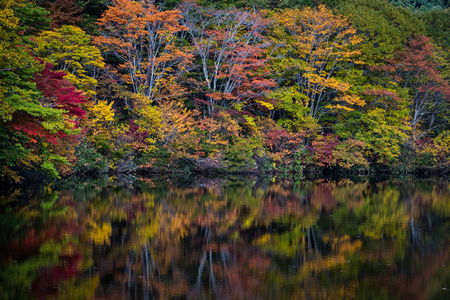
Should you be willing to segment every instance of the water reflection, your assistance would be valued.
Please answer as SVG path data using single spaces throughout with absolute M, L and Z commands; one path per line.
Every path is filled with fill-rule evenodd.
M 2 198 L 0 222 L 1 228 L 0 299 L 179 299 L 416 299 L 450 299 L 450 183 L 444 180 L 392 180 L 388 182 L 363 182 L 320 180 L 312 182 L 261 182 L 253 178 L 233 180 L 221 179 L 202 179 L 196 183 L 182 182 L 175 183 L 160 179 L 107 180 L 70 182 L 31 190 L 12 190 Z

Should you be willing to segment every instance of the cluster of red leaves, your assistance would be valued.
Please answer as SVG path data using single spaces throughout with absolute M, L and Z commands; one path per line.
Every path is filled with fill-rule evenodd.
M 52 71 L 53 66 L 52 64 L 46 63 L 44 70 L 42 72 L 35 75 L 35 80 L 37 88 L 41 91 L 44 97 L 41 102 L 46 106 L 67 110 L 69 115 L 84 118 L 85 112 L 81 107 L 82 104 L 86 102 L 86 98 L 81 91 L 77 90 L 73 85 L 64 78 L 67 74 L 60 71 Z
M 274 129 L 265 133 L 264 145 L 269 148 L 271 152 L 278 152 L 284 150 L 295 150 L 299 148 L 303 143 L 303 137 L 302 135 L 287 131 L 286 129 Z
M 69 116 L 83 118 L 86 112 L 80 106 L 87 100 L 81 91 L 78 91 L 71 83 L 64 79 L 65 73 L 61 72 L 52 71 L 53 66 L 47 63 L 43 71 L 35 75 L 36 88 L 43 93 L 43 98 L 39 100 L 42 106 L 66 110 Z M 12 120 L 8 123 L 8 127 L 12 128 L 15 132 L 20 132 L 29 138 L 29 143 L 34 144 L 41 140 L 53 145 L 57 144 L 57 140 L 71 141 L 74 137 L 67 134 L 63 131 L 52 132 L 41 125 L 45 120 L 45 116 L 36 116 L 20 111 L 14 113 Z
M 408 88 L 414 88 L 420 93 L 427 94 L 434 93 L 438 95 L 443 95 L 448 99 L 450 96 L 450 86 L 447 81 L 442 78 L 439 69 L 439 64 L 435 58 L 436 50 L 431 41 L 431 39 L 425 36 L 417 36 L 409 41 L 407 46 L 392 59 L 387 60 L 385 65 L 375 67 L 375 69 L 391 73 L 394 80 Z
M 81 265 L 82 257 L 82 253 L 77 253 L 70 256 L 62 256 L 59 258 L 60 264 L 55 266 L 42 269 L 39 273 L 37 278 L 32 282 L 31 289 L 31 294 L 39 299 L 46 299 L 52 295 L 57 295 L 59 289 L 55 289 L 59 284 L 59 283 L 69 279 L 76 276 Z
M 15 132 L 20 132 L 29 138 L 29 143 L 36 143 L 42 139 L 52 144 L 56 144 L 58 138 L 62 138 L 66 136 L 64 132 L 53 134 L 48 130 L 43 127 L 39 124 L 41 122 L 41 118 L 37 118 L 27 114 L 19 113 L 15 113 L 12 121 L 8 124 Z
M 129 123 L 129 129 L 127 134 L 132 140 L 135 146 L 135 148 L 145 148 L 148 144 L 146 140 L 147 139 L 149 134 L 148 132 L 139 130 L 139 125 L 138 125 L 133 121 L 135 120 L 130 120 Z
M 319 139 L 312 142 L 312 146 L 313 150 L 314 158 L 318 165 L 325 167 L 329 167 L 333 165 L 333 153 L 335 149 L 339 144 L 338 136 L 330 135 L 324 135 Z

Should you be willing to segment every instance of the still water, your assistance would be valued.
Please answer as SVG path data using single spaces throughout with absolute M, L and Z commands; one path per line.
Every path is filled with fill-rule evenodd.
M 348 179 L 306 181 L 298 182 L 246 178 L 215 179 L 199 178 L 193 181 L 175 181 L 153 178 L 111 178 L 87 181 L 73 181 L 37 187 L 3 189 L 0 210 L 0 299 L 344 299 L 450 299 L 450 181 L 442 179 L 392 179 L 382 182 L 360 180 L 356 182 Z

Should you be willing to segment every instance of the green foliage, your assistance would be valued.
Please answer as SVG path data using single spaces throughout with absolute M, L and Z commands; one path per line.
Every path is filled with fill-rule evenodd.
M 275 9 L 298 8 L 302 8 L 305 6 L 312 6 L 316 4 L 314 1 L 310 0 L 250 0 L 246 1 L 242 0 L 237 0 L 234 5 L 237 7 L 242 7 L 252 9 L 254 8 L 259 9 Z
M 362 53 L 361 59 L 370 64 L 376 64 L 387 58 L 391 58 L 395 52 L 400 51 L 409 37 L 415 34 L 420 34 L 424 32 L 425 28 L 423 22 L 416 17 L 412 12 L 406 9 L 397 7 L 386 1 L 382 0 L 344 0 L 336 7 L 336 11 L 340 14 L 347 16 L 355 27 L 361 32 L 360 36 L 363 40 L 360 46 Z
M 169 172 L 174 170 L 174 163 L 176 163 L 173 158 L 172 154 L 168 149 L 164 147 L 159 147 L 161 148 L 156 148 L 146 152 L 142 154 L 138 161 L 139 165 L 143 168 L 150 168 L 155 171 L 161 171 L 165 172 L 169 171 Z
M 336 163 L 336 165 L 345 169 L 349 169 L 354 167 L 368 169 L 369 167 L 369 163 L 364 156 L 365 144 L 359 140 L 351 139 L 347 139 L 341 143 L 336 146 L 333 153 L 333 159 Z
M 293 164 L 291 168 L 291 172 L 296 175 L 296 179 L 299 180 L 303 179 L 303 174 L 305 163 L 305 148 L 303 147 L 298 151 L 294 153 L 294 155 Z
M 155 5 L 159 6 L 161 10 L 171 10 L 175 9 L 183 2 L 185 1 L 181 0 L 155 0 L 154 3 Z
M 31 155 L 31 149 L 26 149 L 24 146 L 28 140 L 24 135 L 18 134 L 12 134 L 5 126 L 0 126 L 0 159 L 1 165 L 0 172 L 2 181 L 19 181 L 21 177 L 20 177 L 18 172 L 21 165 L 23 164 L 28 165 L 37 159 L 37 157 Z
M 0 103 L 0 118 L 4 121 L 11 120 L 12 114 L 18 110 L 37 110 L 35 100 L 39 95 L 35 88 L 35 85 L 32 80 L 35 74 L 44 68 L 30 53 L 25 46 L 27 43 L 19 33 L 20 29 L 19 25 L 19 19 L 14 15 L 14 11 L 8 6 L 4 8 L 0 6 L 0 94 L 1 98 Z
M 251 171 L 256 168 L 256 164 L 254 159 L 254 155 L 259 156 L 262 142 L 258 138 L 254 137 L 248 138 L 241 138 L 231 144 L 227 146 L 224 152 L 224 160 L 227 167 L 229 171 L 234 172 Z
M 409 127 L 400 123 L 403 120 L 394 114 L 393 115 L 381 108 L 368 109 L 365 113 L 359 112 L 352 112 L 345 117 L 345 123 L 336 125 L 336 130 L 337 134 L 345 138 L 352 137 L 363 142 L 366 146 L 368 152 L 367 155 L 373 162 L 382 163 L 395 163 L 401 154 L 401 147 L 407 141 Z M 403 118 L 407 117 L 403 114 Z
M 38 33 L 43 30 L 48 29 L 50 24 L 50 20 L 48 17 L 49 12 L 45 8 L 41 7 L 36 4 L 32 2 L 24 1 L 17 1 L 20 2 L 25 2 L 22 4 L 14 7 L 14 14 L 20 19 L 18 24 L 20 29 L 27 35 L 34 35 Z
M 390 2 L 397 6 L 407 8 L 411 10 L 425 11 L 436 10 L 447 8 L 448 8 L 449 4 L 449 0 L 410 0 L 406 1 L 398 0 L 389 0 L 389 3 Z
M 278 120 L 279 124 L 291 131 L 297 132 L 306 131 L 314 132 L 320 129 L 320 126 L 314 118 L 310 114 L 310 108 L 304 103 L 307 103 L 307 96 L 299 91 L 299 87 L 295 85 L 288 88 L 281 88 L 269 94 L 268 96 L 279 100 L 277 108 L 285 111 L 287 114 Z
M 438 9 L 433 9 L 426 11 L 417 13 L 417 16 L 424 22 L 427 35 L 431 37 L 435 43 L 444 47 L 450 47 L 450 8 L 444 10 Z
M 107 8 L 107 6 L 111 4 L 111 0 L 76 0 L 76 4 L 82 9 L 82 18 L 80 26 L 81 28 L 90 34 L 98 34 L 98 26 L 96 23 L 97 19 L 102 15 Z
M 219 9 L 223 9 L 229 7 L 233 7 L 247 9 L 269 9 L 274 10 L 278 9 L 295 8 L 302 8 L 306 6 L 313 6 L 317 4 L 317 1 L 309 0 L 246 0 L 248 1 L 242 0 L 199 0 L 198 3 L 204 6 L 212 6 Z M 332 5 L 337 0 L 328 0 L 324 1 L 320 1 L 320 2 L 328 5 Z M 156 3 L 160 2 L 164 3 L 167 2 L 171 4 L 175 2 L 182 2 L 178 0 L 160 1 L 156 1 Z M 167 7 L 165 3 L 163 7 Z
M 87 174 L 95 174 L 104 173 L 108 171 L 109 167 L 108 161 L 104 156 L 97 152 L 96 148 L 93 147 L 85 143 L 81 143 L 76 149 L 75 153 L 78 159 L 74 166 L 74 170 L 76 173 Z
M 48 154 L 44 155 L 43 155 L 45 159 L 40 166 L 40 168 L 44 174 L 50 177 L 51 178 L 59 178 L 59 173 L 56 166 L 57 164 L 61 164 L 68 165 L 69 163 L 67 159 L 65 157 L 48 152 Z

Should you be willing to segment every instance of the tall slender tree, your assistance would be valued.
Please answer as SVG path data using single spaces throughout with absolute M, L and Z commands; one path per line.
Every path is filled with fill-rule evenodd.
M 268 108 L 274 107 L 265 97 L 265 93 L 275 86 L 275 82 L 269 79 L 265 79 L 262 72 L 268 61 L 264 57 L 263 52 L 267 44 L 262 35 L 268 24 L 259 14 L 235 10 L 216 10 L 200 7 L 192 2 L 188 1 L 182 5 L 182 11 L 184 18 L 184 23 L 188 30 L 199 64 L 198 80 L 203 91 L 203 99 L 199 99 L 205 106 L 205 110 L 209 116 L 215 116 L 220 110 L 227 109 L 242 111 L 255 111 L 262 106 Z

